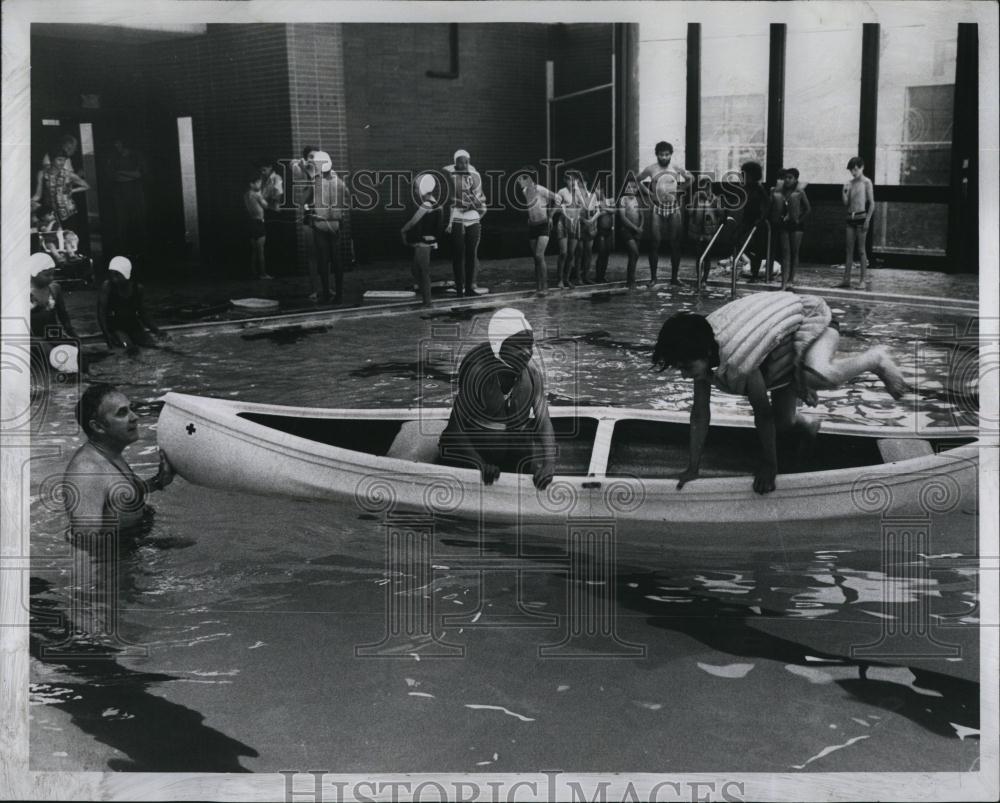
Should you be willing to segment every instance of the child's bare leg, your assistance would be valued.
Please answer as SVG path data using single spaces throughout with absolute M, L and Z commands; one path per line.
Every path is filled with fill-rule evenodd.
M 786 231 L 782 231 L 780 237 L 782 252 L 782 289 L 784 289 L 792 282 L 791 259 L 791 237 L 790 233 Z
M 860 277 L 862 288 L 867 289 L 867 260 L 866 245 L 868 229 L 865 227 L 859 229 L 857 234 L 860 268 Z
M 790 233 L 790 252 L 788 281 L 790 284 L 794 282 L 796 269 L 799 263 L 799 255 L 801 244 L 803 237 L 803 232 L 798 231 Z
M 255 239 L 254 244 L 254 248 L 256 260 L 257 271 L 256 276 L 261 277 L 267 275 L 265 260 L 265 237 Z
M 906 381 L 885 346 L 876 346 L 860 354 L 840 359 L 833 359 L 839 344 L 840 334 L 835 328 L 828 328 L 810 348 L 806 355 L 804 365 L 809 386 L 816 389 L 832 389 L 841 387 L 855 377 L 869 371 L 874 372 L 885 385 L 888 392 L 896 399 L 913 390 Z
M 633 238 L 629 238 L 626 243 L 628 254 L 626 282 L 629 288 L 634 288 L 635 284 L 637 264 L 639 259 L 639 247 L 637 239 Z
M 547 292 L 547 266 L 545 262 L 545 251 L 549 240 L 549 236 L 540 236 L 534 240 L 533 247 L 533 256 L 535 265 L 536 285 L 537 292 Z
M 854 226 L 848 225 L 845 230 L 845 234 L 846 254 L 844 268 L 845 270 L 843 279 L 839 287 L 846 288 L 850 288 L 851 284 L 851 278 L 855 249 L 855 240 L 856 230 Z
M 558 282 L 560 287 L 565 287 L 567 284 L 568 271 L 567 267 L 568 251 L 568 242 L 566 237 L 559 237 L 558 242 L 559 252 L 557 262 L 557 266 Z
M 429 306 L 432 301 L 432 296 L 430 276 L 430 258 L 431 248 L 423 246 L 419 246 L 414 249 L 414 272 L 417 286 L 420 288 L 422 302 L 425 306 Z
M 578 239 L 573 237 L 568 237 L 568 243 L 567 256 L 565 268 L 566 282 L 569 287 L 575 286 L 575 280 L 578 279 L 578 268 L 577 264 L 578 252 Z

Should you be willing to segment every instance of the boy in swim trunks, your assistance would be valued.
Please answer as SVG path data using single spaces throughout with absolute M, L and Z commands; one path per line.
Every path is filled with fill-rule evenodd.
M 263 179 L 259 173 L 254 173 L 250 178 L 243 198 L 248 217 L 248 228 L 251 247 L 250 266 L 250 273 L 253 278 L 262 279 L 271 279 L 266 270 L 265 253 L 265 213 L 267 205 L 262 193 Z
M 537 171 L 531 166 L 522 169 L 518 178 L 518 184 L 524 195 L 528 219 L 528 239 L 534 262 L 536 281 L 536 291 L 541 294 L 547 292 L 547 266 L 545 260 L 545 252 L 549 241 L 551 228 L 550 217 L 550 204 L 560 204 L 560 198 L 556 193 L 537 183 Z
M 671 256 L 671 285 L 680 285 L 678 276 L 681 256 L 682 208 L 681 197 L 691 185 L 693 175 L 671 163 L 674 148 L 669 142 L 661 141 L 655 146 L 656 162 L 643 169 L 638 177 L 639 186 L 650 207 L 650 225 L 651 237 L 649 254 L 650 286 L 657 284 L 658 258 L 661 241 L 665 237 L 669 240 Z
M 565 186 L 558 191 L 558 196 L 560 207 L 559 213 L 556 217 L 556 234 L 559 244 L 558 271 L 560 287 L 568 289 L 574 286 L 571 273 L 575 272 L 575 260 L 580 237 L 580 217 L 583 201 L 580 190 L 581 175 L 577 170 L 566 170 L 564 177 Z
M 629 289 L 634 289 L 637 263 L 639 258 L 639 243 L 642 237 L 643 223 L 643 216 L 637 195 L 638 189 L 637 180 L 633 177 L 629 177 L 618 205 L 618 215 L 621 232 L 624 239 L 628 255 L 626 284 Z
M 597 254 L 595 277 L 595 283 L 604 283 L 610 255 L 611 242 L 614 230 L 615 220 L 615 208 L 612 200 L 607 197 L 602 183 L 598 183 L 594 189 L 594 202 L 596 209 L 596 216 L 594 228 L 594 241 Z
M 850 159 L 847 165 L 852 177 L 842 188 L 842 200 L 847 209 L 847 216 L 845 232 L 846 253 L 844 279 L 837 287 L 844 288 L 851 288 L 851 275 L 856 247 L 859 255 L 861 285 L 863 289 L 870 289 L 870 284 L 867 278 L 867 266 L 866 243 L 871 219 L 874 212 L 874 197 L 872 181 L 863 173 L 865 161 L 859 156 Z
M 804 222 L 811 212 L 811 207 L 803 187 L 799 183 L 799 171 L 794 167 L 782 171 L 782 180 L 781 191 L 777 198 L 772 195 L 772 202 L 778 201 L 780 205 L 779 223 L 783 262 L 782 279 L 782 290 L 793 286 L 804 228 Z
M 678 479 L 678 489 L 698 477 L 702 452 L 710 421 L 710 398 L 712 385 L 724 392 L 749 398 L 762 450 L 762 460 L 755 474 L 753 489 L 762 495 L 774 490 L 777 471 L 776 439 L 798 435 L 810 440 L 818 429 L 818 423 L 811 423 L 797 414 L 798 398 L 813 406 L 817 403 L 816 390 L 838 388 L 863 372 L 871 371 L 879 377 L 894 400 L 912 391 L 885 347 L 877 346 L 859 354 L 834 360 L 841 334 L 825 301 L 820 297 L 781 292 L 751 294 L 725 305 L 708 316 L 684 312 L 672 316 L 663 324 L 653 354 L 654 367 L 679 369 L 682 376 L 694 380 L 689 467 Z

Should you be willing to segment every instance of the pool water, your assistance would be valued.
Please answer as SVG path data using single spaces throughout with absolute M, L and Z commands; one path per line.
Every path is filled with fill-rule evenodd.
M 668 542 L 655 554 L 621 550 L 609 581 L 567 581 L 571 558 L 557 545 L 519 554 L 510 533 L 444 523 L 432 533 L 433 571 L 403 580 L 387 561 L 385 524 L 350 507 L 231 493 L 193 486 L 182 479 L 150 499 L 157 512 L 147 533 L 120 565 L 119 645 L 94 661 L 62 656 L 60 614 L 73 593 L 64 514 L 40 492 L 82 442 L 71 415 L 76 390 L 59 384 L 48 392 L 32 460 L 33 631 L 31 765 L 35 770 L 248 771 L 325 768 L 333 772 L 628 771 L 964 771 L 978 763 L 978 574 L 974 555 L 930 555 L 915 565 L 885 564 L 874 532 L 870 551 L 797 550 L 792 529 L 777 534 L 775 554 L 703 557 L 671 552 Z M 458 354 L 484 339 L 489 309 L 418 312 L 283 331 L 177 336 L 165 351 L 144 351 L 136 360 L 96 351 L 91 379 L 121 384 L 141 416 L 141 439 L 125 453 L 140 476 L 155 472 L 157 399 L 168 390 L 258 402 L 333 407 L 449 405 Z M 533 324 L 551 402 L 683 410 L 690 404 L 690 385 L 672 373 L 650 371 L 650 350 L 664 317 L 682 308 L 710 312 L 727 298 L 647 292 L 580 299 L 552 297 L 518 304 Z M 886 343 L 922 392 L 919 402 L 894 403 L 870 375 L 820 398 L 819 416 L 877 427 L 975 426 L 978 414 L 966 356 L 940 340 L 964 333 L 969 322 L 958 315 L 897 306 L 830 303 L 841 325 L 843 351 Z M 888 620 L 928 615 L 936 639 L 921 660 L 872 659 L 863 681 L 850 648 L 878 642 Z M 575 605 L 604 611 L 614 636 L 588 642 L 569 660 L 563 647 Z M 386 640 L 393 605 L 432 606 L 435 632 L 405 632 Z M 751 415 L 745 400 L 714 393 L 713 410 Z M 960 511 L 962 526 L 976 529 L 974 504 Z

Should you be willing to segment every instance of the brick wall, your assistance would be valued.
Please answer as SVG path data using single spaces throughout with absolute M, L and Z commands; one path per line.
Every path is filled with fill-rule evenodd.
M 512 171 L 545 158 L 545 69 L 547 26 L 527 24 L 461 24 L 459 38 L 459 73 L 456 79 L 428 78 L 427 70 L 447 71 L 449 64 L 448 26 L 444 24 L 355 24 L 343 25 L 347 107 L 347 133 L 352 169 L 434 170 L 451 163 L 455 149 L 468 149 L 476 169 Z M 399 241 L 398 231 L 413 210 L 354 212 L 352 221 L 359 260 L 407 256 Z M 484 224 L 481 257 L 520 254 L 525 251 L 523 212 L 490 212 Z

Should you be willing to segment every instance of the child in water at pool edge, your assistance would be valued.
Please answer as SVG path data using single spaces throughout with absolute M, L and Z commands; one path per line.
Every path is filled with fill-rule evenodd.
M 685 311 L 671 316 L 662 327 L 651 360 L 658 369 L 677 368 L 683 377 L 694 380 L 689 466 L 678 479 L 678 489 L 699 476 L 701 456 L 710 421 L 710 398 L 712 384 L 727 393 L 744 396 L 750 401 L 762 450 L 761 460 L 754 477 L 753 490 L 761 495 L 774 490 L 777 471 L 777 438 L 796 438 L 808 447 L 819 428 L 819 422 L 807 420 L 796 412 L 799 399 L 815 407 L 818 389 L 837 389 L 867 370 L 875 373 L 895 400 L 912 391 L 884 346 L 876 346 L 862 353 L 834 360 L 840 337 L 839 326 L 823 298 L 786 292 L 768 292 L 748 295 L 723 306 L 706 317 Z

